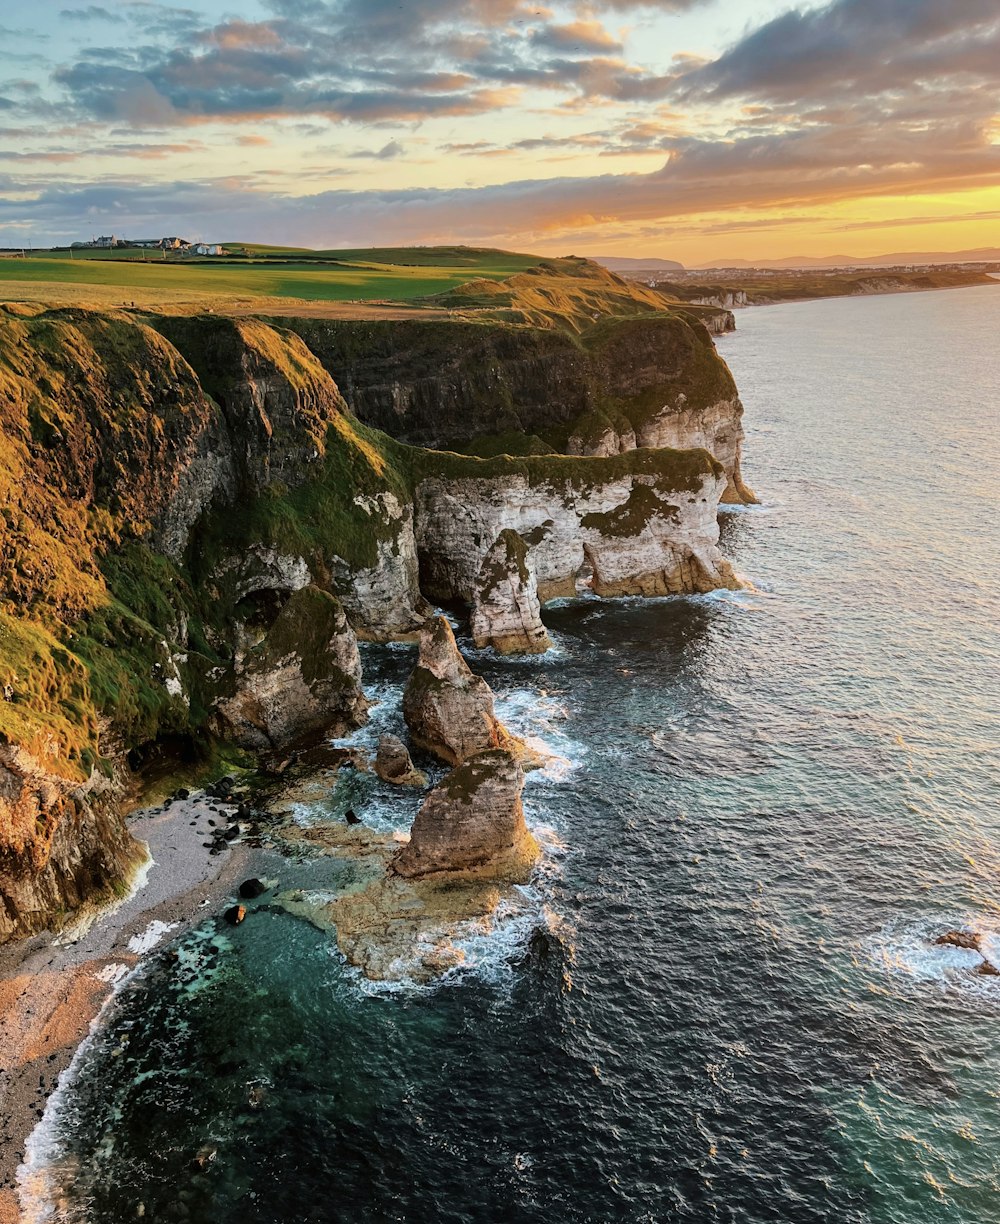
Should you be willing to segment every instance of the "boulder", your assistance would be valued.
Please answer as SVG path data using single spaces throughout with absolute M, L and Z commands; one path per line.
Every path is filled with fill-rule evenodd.
M 237 905 L 229 908 L 224 912 L 224 917 L 227 922 L 232 925 L 238 925 L 245 920 L 247 911 L 243 905 Z
M 981 951 L 981 933 L 962 930 L 950 930 L 935 938 L 934 945 L 948 945 L 968 950 Z
M 475 754 L 452 771 L 431 791 L 414 820 L 409 843 L 396 854 L 391 865 L 396 874 L 409 878 L 455 872 L 500 879 L 526 879 L 539 852 L 537 843 L 526 827 L 521 801 L 524 773 L 515 755 L 504 749 L 493 749 Z
M 380 736 L 374 767 L 376 773 L 381 779 L 390 783 L 421 786 L 425 785 L 427 780 L 423 773 L 415 769 L 407 748 L 399 738 L 390 734 Z
M 522 757 L 526 768 L 536 767 L 541 761 L 520 740 L 510 734 L 495 716 L 493 693 L 486 681 L 472 672 L 459 651 L 450 624 L 440 615 L 427 630 L 421 631 L 418 662 L 408 681 L 403 698 L 404 717 L 414 743 L 455 767 L 475 753 L 503 747 Z
M 267 887 L 259 878 L 251 878 L 241 883 L 238 890 L 239 896 L 244 899 L 254 899 L 262 895 L 267 891 Z
M 476 647 L 489 646 L 504 654 L 522 653 L 527 654 L 542 653 L 551 647 L 551 643 L 541 619 L 536 576 L 528 556 L 528 544 L 520 534 L 510 527 L 501 532 L 485 556 L 480 569 L 471 616 L 471 628 Z
M 223 736 L 250 750 L 271 751 L 356 726 L 364 720 L 367 704 L 360 688 L 361 666 L 355 637 L 337 597 L 310 584 L 292 593 L 262 641 L 247 651 L 235 671 L 232 692 L 216 701 L 217 719 Z

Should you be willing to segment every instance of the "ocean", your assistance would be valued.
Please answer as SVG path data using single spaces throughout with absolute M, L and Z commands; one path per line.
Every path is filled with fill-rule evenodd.
M 467 966 L 434 987 L 373 988 L 344 965 L 327 933 L 268 904 L 236 929 L 210 917 L 127 980 L 49 1107 L 31 1146 L 31 1219 L 116 1224 L 138 1218 L 211 1224 L 300 1224 L 304 1221 L 558 1224 L 714 1221 L 744 1224 L 986 1224 L 996 1219 L 1000 1173 L 1000 978 L 974 974 L 978 954 L 932 943 L 947 928 L 970 926 L 1000 965 L 1000 528 L 996 517 L 1000 469 L 1000 289 L 980 289 L 812 302 L 741 311 L 736 334 L 719 340 L 746 403 L 745 473 L 763 504 L 723 514 L 722 547 L 754 589 L 710 597 L 558 603 L 544 613 L 557 648 L 542 658 L 507 661 L 472 651 L 512 729 L 542 738 L 562 759 L 526 787 L 525 814 L 547 844 L 544 867 L 492 934 L 469 937 Z M 353 772 L 299 819 L 337 818 L 350 805 L 382 827 L 406 828 L 418 801 Z M 360 743 L 401 725 L 398 697 L 414 657 L 410 648 L 364 647 L 366 682 L 380 701 Z M 351 864 L 280 859 L 278 887 L 332 892 L 350 882 Z

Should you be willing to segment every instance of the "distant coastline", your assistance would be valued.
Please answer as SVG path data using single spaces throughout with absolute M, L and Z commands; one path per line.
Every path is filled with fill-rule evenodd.
M 839 297 L 855 297 L 973 287 L 1000 282 L 1000 263 L 969 266 L 958 265 L 886 268 L 791 269 L 743 268 L 713 270 L 707 273 L 699 270 L 668 273 L 639 269 L 620 275 L 689 303 L 731 310 L 748 307 Z

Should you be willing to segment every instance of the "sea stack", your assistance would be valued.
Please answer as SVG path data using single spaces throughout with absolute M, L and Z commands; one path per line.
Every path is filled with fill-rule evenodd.
M 511 735 L 495 716 L 493 693 L 486 681 L 473 673 L 459 651 L 450 625 L 444 617 L 438 616 L 429 628 L 421 631 L 418 662 L 408 681 L 403 698 L 404 717 L 414 743 L 455 767 L 475 753 L 505 747 L 518 755 L 530 753 L 522 742 Z
M 405 744 L 396 736 L 384 733 L 380 738 L 374 765 L 375 774 L 383 780 L 394 784 L 422 786 L 427 782 L 426 776 L 415 768 Z
M 524 774 L 515 756 L 502 748 L 476 753 L 446 776 L 428 795 L 413 824 L 410 841 L 396 855 L 391 866 L 398 875 L 413 878 L 452 872 L 474 872 L 476 876 L 514 881 L 526 879 L 539 852 L 538 844 L 526 827 L 521 800 Z
M 529 560 L 527 543 L 521 535 L 510 527 L 500 533 L 483 560 L 476 589 L 471 618 L 472 634 L 477 647 L 491 646 L 502 654 L 526 654 L 543 653 L 552 645 L 541 619 L 536 576 Z

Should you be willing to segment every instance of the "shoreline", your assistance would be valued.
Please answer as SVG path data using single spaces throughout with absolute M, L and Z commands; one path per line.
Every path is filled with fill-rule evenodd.
M 728 310 L 733 313 L 754 309 L 818 301 L 839 300 L 848 301 L 879 296 L 889 296 L 954 291 L 989 287 L 989 280 L 962 284 L 910 287 L 899 287 L 875 290 L 858 293 L 834 293 L 771 299 L 760 301 L 749 301 L 741 306 L 717 307 L 722 310 Z M 1000 285 L 1000 274 L 988 274 L 994 284 Z
M 128 819 L 129 832 L 149 849 L 147 863 L 139 869 L 130 895 L 99 910 L 81 911 L 60 933 L 42 932 L 0 952 L 0 1224 L 20 1224 L 23 1218 L 18 1191 L 18 1175 L 28 1138 L 42 1120 L 49 1099 L 115 988 L 118 981 L 166 938 L 173 938 L 211 913 L 248 873 L 247 863 L 257 852 L 239 840 L 225 853 L 213 856 L 205 842 L 225 820 L 226 804 L 198 792 L 185 800 L 175 799 L 165 807 L 138 810 Z

